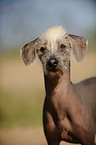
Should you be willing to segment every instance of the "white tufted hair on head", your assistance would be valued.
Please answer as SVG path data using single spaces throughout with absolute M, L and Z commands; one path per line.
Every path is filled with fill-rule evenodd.
M 45 40 L 49 41 L 52 40 L 50 41 L 55 41 L 59 39 L 63 39 L 62 38 L 65 34 L 66 32 L 62 26 L 56 26 L 52 27 L 45 31 L 40 37 L 41 40 Z

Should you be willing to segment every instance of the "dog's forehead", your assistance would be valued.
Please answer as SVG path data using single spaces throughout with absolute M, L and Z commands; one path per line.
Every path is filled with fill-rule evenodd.
M 66 32 L 62 26 L 55 26 L 48 29 L 48 30 L 43 33 L 40 37 L 41 42 L 43 43 L 43 42 L 48 44 L 48 46 L 52 48 L 53 47 L 56 45 L 56 42 L 63 39 L 65 34 L 66 34 Z

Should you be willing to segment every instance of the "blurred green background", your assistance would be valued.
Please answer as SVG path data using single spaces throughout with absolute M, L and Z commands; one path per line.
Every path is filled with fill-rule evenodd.
M 33 64 L 32 68 L 26 68 L 21 59 L 20 54 L 20 50 L 18 49 L 16 50 L 11 50 L 2 57 L 1 64 L 1 69 L 0 76 L 1 74 L 0 95 L 0 126 L 3 127 L 7 127 L 20 126 L 25 127 L 23 126 L 37 125 L 41 125 L 42 119 L 41 121 L 42 115 L 42 111 L 44 96 L 43 79 L 42 70 L 41 66 L 38 65 L 37 61 Z
M 21 128 L 36 127 L 41 129 L 42 123 L 42 112 L 44 99 L 45 95 L 43 74 L 42 67 L 37 57 L 31 67 L 27 68 L 24 65 L 20 55 L 20 48 L 22 48 L 24 44 L 38 37 L 48 28 L 55 25 L 63 25 L 68 33 L 71 33 L 76 35 L 80 35 L 86 38 L 89 42 L 89 46 L 85 60 L 81 64 L 72 59 L 71 64 L 71 79 L 74 83 L 82 80 L 89 77 L 96 76 L 96 20 L 95 16 L 96 12 L 96 0 L 58 0 L 45 0 L 47 1 L 41 0 L 1 0 L 0 3 L 0 125 L 2 140 L 1 138 L 2 145 L 6 145 L 5 141 L 6 131 L 4 135 L 2 132 L 7 129 L 8 130 L 15 128 Z M 7 141 L 7 145 L 10 142 L 11 138 L 9 135 L 9 140 Z M 41 145 L 45 144 L 41 140 Z M 36 144 L 40 145 L 40 142 Z M 20 141 L 20 145 L 22 144 Z M 15 143 L 12 144 L 15 145 Z

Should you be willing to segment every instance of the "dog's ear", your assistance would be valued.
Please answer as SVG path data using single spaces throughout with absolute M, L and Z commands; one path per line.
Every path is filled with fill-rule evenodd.
M 73 53 L 73 54 L 78 62 L 82 61 L 84 58 L 87 50 L 88 44 L 88 40 L 85 39 L 85 38 L 78 36 L 70 34 L 68 34 L 70 40 Z
M 35 40 L 28 43 L 24 45 L 24 47 L 20 50 L 23 61 L 27 67 L 28 66 L 34 61 L 34 60 L 36 53 L 35 51 L 36 45 L 38 42 L 38 38 L 36 39 Z

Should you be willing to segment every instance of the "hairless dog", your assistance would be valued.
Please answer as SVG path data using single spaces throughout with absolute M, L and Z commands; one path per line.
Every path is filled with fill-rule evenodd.
M 75 84 L 73 84 L 70 80 L 70 58 L 71 52 L 75 57 L 78 62 L 79 62 L 83 60 L 85 56 L 87 48 L 87 44 L 88 42 L 85 38 L 78 36 L 66 33 L 62 26 L 55 26 L 51 28 L 50 28 L 41 35 L 41 36 L 25 45 L 21 50 L 22 58 L 26 66 L 29 66 L 33 61 L 37 53 L 38 56 L 43 66 L 44 73 L 45 85 L 46 95 L 43 110 L 43 119 L 44 131 L 47 141 L 48 145 L 59 145 L 60 141 L 66 141 L 72 143 L 79 143 L 82 145 L 95 145 L 96 123 L 96 78 L 90 78 L 79 83 Z M 78 72 L 78 70 L 77 69 L 76 76 Z

